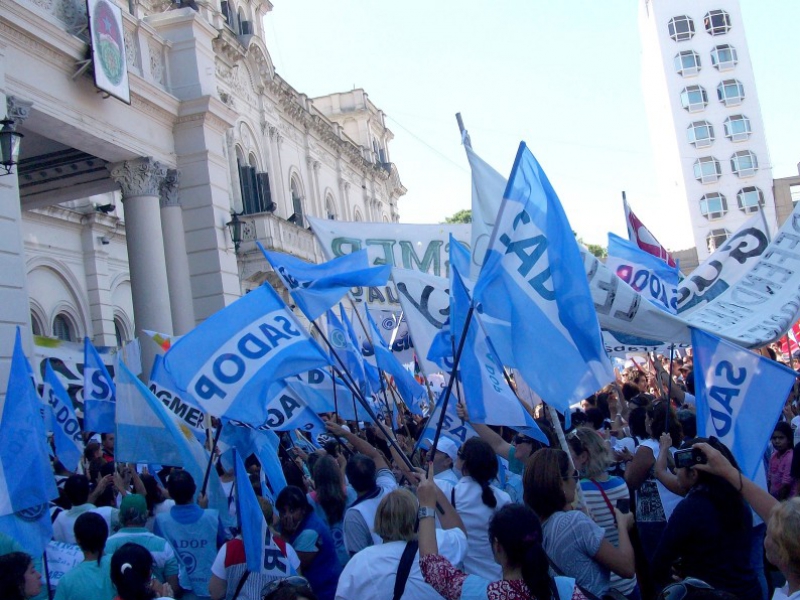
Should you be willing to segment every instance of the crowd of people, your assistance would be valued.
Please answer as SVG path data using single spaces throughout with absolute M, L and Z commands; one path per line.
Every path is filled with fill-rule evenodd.
M 537 599 L 625 598 L 632 600 L 711 598 L 749 600 L 800 599 L 800 436 L 797 388 L 790 395 L 763 459 L 766 482 L 754 482 L 742 474 L 731 451 L 715 438 L 697 438 L 692 361 L 688 357 L 640 362 L 624 370 L 613 385 L 584 400 L 565 428 L 540 404 L 533 412 L 549 446 L 522 431 L 470 422 L 469 406 L 455 398 L 458 413 L 475 434 L 462 441 L 443 436 L 436 442 L 423 436 L 426 420 L 402 411 L 379 428 L 326 415 L 329 441 L 321 448 L 304 447 L 284 432 L 278 453 L 288 485 L 271 496 L 262 484 L 257 456 L 245 457 L 254 491 L 273 540 L 291 568 L 283 577 L 248 570 L 242 532 L 226 527 L 188 471 L 166 467 L 151 473 L 144 466 L 114 462 L 114 434 L 88 435 L 80 473 L 69 473 L 54 461 L 60 496 L 51 509 L 53 540 L 77 545 L 84 559 L 55 582 L 55 600 L 146 600 L 158 598 L 266 600 Z M 38 558 L 24 553 L 18 543 L 0 531 L 0 599 L 47 598 Z M 219 461 L 214 464 L 229 495 L 231 515 L 235 513 L 233 474 Z

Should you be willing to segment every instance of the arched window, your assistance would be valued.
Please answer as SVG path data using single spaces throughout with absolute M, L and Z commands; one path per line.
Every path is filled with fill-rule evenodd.
M 36 336 L 40 336 L 44 335 L 44 330 L 42 322 L 37 314 L 33 311 L 31 311 L 30 314 L 32 334 Z
M 293 214 L 289 217 L 288 221 L 292 222 L 299 227 L 304 227 L 304 218 L 302 189 L 300 183 L 296 177 L 292 177 L 290 184 Z
M 115 334 L 117 347 L 122 347 L 128 340 L 125 326 L 119 318 L 114 318 L 114 324 Z
M 52 328 L 54 337 L 63 341 L 75 341 L 75 335 L 74 328 L 68 316 L 63 313 L 57 315 L 54 319 Z
M 328 194 L 326 198 L 326 215 L 329 220 L 336 220 L 336 216 L 335 201 L 332 195 Z

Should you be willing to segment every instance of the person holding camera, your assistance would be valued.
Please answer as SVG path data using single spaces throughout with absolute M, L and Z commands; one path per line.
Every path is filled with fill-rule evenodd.
M 651 566 L 654 581 L 660 589 L 673 581 L 673 568 L 679 576 L 700 579 L 716 589 L 731 593 L 738 597 L 752 599 L 763 598 L 763 592 L 751 562 L 752 514 L 742 495 L 742 487 L 733 486 L 729 480 L 696 467 L 707 460 L 700 448 L 694 449 L 695 444 L 704 443 L 721 453 L 738 472 L 738 466 L 730 450 L 715 437 L 707 439 L 699 438 L 685 442 L 682 450 L 675 454 L 677 485 L 685 492 L 685 496 L 674 509 L 661 538 Z

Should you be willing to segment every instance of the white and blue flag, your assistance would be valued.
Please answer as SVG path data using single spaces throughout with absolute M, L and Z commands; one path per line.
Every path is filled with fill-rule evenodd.
M 262 285 L 213 315 L 177 342 L 164 357 L 164 367 L 175 383 L 182 398 L 191 397 L 210 414 L 259 426 L 267 420 L 267 413 L 263 401 L 271 385 L 286 377 L 330 364 L 330 359 L 299 323 L 272 286 Z
M 164 406 L 180 420 L 192 429 L 195 436 L 201 443 L 205 443 L 207 436 L 207 430 L 211 428 L 210 416 L 189 397 L 183 398 L 177 391 L 177 386 L 164 368 L 162 355 L 155 355 L 148 386 L 149 390 L 162 402 Z
M 321 264 L 311 264 L 288 254 L 266 251 L 258 241 L 258 246 L 292 295 L 298 306 L 309 320 L 313 321 L 338 302 L 353 287 L 362 286 L 366 287 L 386 285 L 391 269 L 389 265 L 370 267 L 366 249 L 342 256 Z
M 287 559 L 274 541 L 257 500 L 240 454 L 236 453 L 234 460 L 235 468 L 237 516 L 244 546 L 246 563 L 248 572 L 277 579 L 282 579 L 294 573 Z
M 797 374 L 786 366 L 716 337 L 706 332 L 692 328 L 698 435 L 705 437 L 715 436 L 732 451 L 744 476 L 754 479 L 771 436 Z
M 625 282 L 659 308 L 673 314 L 677 313 L 677 290 L 680 273 L 679 268 L 671 266 L 663 260 L 639 248 L 635 243 L 609 232 L 608 237 L 608 256 L 606 260 L 606 266 Z
M 248 425 L 235 422 L 229 422 L 224 424 L 220 437 L 220 441 L 234 448 L 237 453 L 244 457 L 255 455 L 260 463 L 265 480 L 265 493 L 274 506 L 276 497 L 287 484 L 278 455 L 279 439 L 275 433 L 265 428 L 254 428 Z
M 559 200 L 544 172 L 525 144 L 521 143 L 485 260 L 474 291 L 474 298 L 486 330 L 503 364 L 519 369 L 530 386 L 547 402 L 562 412 L 568 411 L 570 405 L 590 395 L 614 379 L 613 369 L 605 352 L 597 316 L 576 240 Z
M 32 371 L 22 349 L 20 329 L 17 328 L 9 378 L 5 399 L 0 406 L 0 503 L 0 530 L 18 541 L 28 553 L 36 557 L 41 556 L 48 541 L 52 536 L 52 528 L 49 511 L 49 502 L 58 496 L 46 443 L 46 436 L 41 415 L 41 404 L 31 376 Z
M 288 431 L 299 429 L 309 436 L 312 444 L 319 449 L 328 437 L 324 422 L 305 402 L 294 388 L 299 385 L 296 380 L 290 379 L 285 381 L 278 382 L 271 387 L 266 397 L 266 409 L 267 417 L 262 426 L 278 431 Z
M 75 413 L 71 399 L 53 370 L 49 359 L 46 360 L 43 393 L 43 399 L 51 414 L 51 423 L 54 436 L 55 451 L 58 458 L 67 470 L 75 472 L 83 455 L 84 444 L 80 425 Z
M 327 310 L 326 314 L 328 339 L 331 345 L 330 352 L 338 358 L 338 362 L 334 357 L 334 363 L 337 368 L 344 368 L 356 384 L 357 388 L 365 397 L 371 393 L 370 385 L 367 380 L 364 365 L 364 359 L 358 346 L 354 345 L 350 331 L 346 330 L 342 321 L 340 321 L 332 310 Z M 340 313 L 346 318 L 343 305 L 339 304 Z
M 115 384 L 106 367 L 90 340 L 87 336 L 84 340 L 84 386 L 83 391 L 84 411 L 84 430 L 98 433 L 110 433 L 114 432 L 115 396 Z

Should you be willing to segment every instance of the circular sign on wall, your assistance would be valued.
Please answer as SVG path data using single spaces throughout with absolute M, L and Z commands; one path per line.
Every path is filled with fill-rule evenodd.
M 93 42 L 96 57 L 102 71 L 112 85 L 116 86 L 121 84 L 125 69 L 125 61 L 123 39 L 116 17 L 111 5 L 105 0 L 100 0 L 95 6 L 93 13 Z

